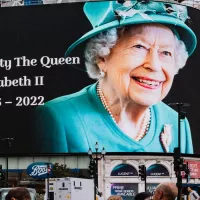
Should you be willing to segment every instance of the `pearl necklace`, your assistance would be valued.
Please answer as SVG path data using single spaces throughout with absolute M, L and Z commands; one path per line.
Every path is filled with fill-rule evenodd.
M 137 141 L 141 140 L 146 134 L 148 132 L 151 120 L 151 112 L 149 108 L 146 112 L 143 120 L 139 131 L 138 130 L 138 134 L 135 136 L 134 140 Z M 97 85 L 97 93 L 104 107 L 107 111 L 111 117 L 113 121 L 117 124 L 117 123 L 108 105 L 105 97 L 102 90 L 101 89 L 99 83 Z

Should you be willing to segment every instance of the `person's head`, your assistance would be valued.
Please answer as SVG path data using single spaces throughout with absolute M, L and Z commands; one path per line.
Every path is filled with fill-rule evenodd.
M 5 198 L 5 200 L 31 200 L 31 197 L 29 192 L 26 188 L 20 187 L 16 188 L 14 188 L 9 191 Z
M 135 197 L 134 200 L 150 200 L 152 196 L 153 195 L 149 192 L 140 192 L 142 193 L 138 193 Z
M 160 184 L 156 187 L 153 197 L 153 200 L 175 200 L 178 194 L 178 190 L 176 185 L 172 182 L 164 182 Z
M 191 187 L 187 187 L 188 192 L 191 192 L 192 190 L 192 188 Z
M 110 2 L 99 2 L 95 4 L 92 2 L 86 3 L 84 10 L 94 29 L 86 34 L 69 47 L 68 53 L 76 46 L 86 40 L 87 42 L 85 53 L 85 62 L 88 74 L 91 78 L 101 80 L 122 99 L 140 104 L 149 106 L 155 104 L 163 99 L 168 93 L 171 87 L 175 75 L 185 64 L 190 54 L 194 51 L 196 44 L 196 37 L 192 31 L 184 22 L 187 17 L 186 7 L 158 2 L 142 3 L 134 0 L 121 4 L 114 1 Z M 181 12 L 181 17 L 176 13 Z M 98 7 L 96 11 L 94 6 Z M 187 44 L 190 40 L 190 45 Z
M 114 28 L 90 40 L 85 52 L 87 71 L 91 77 L 98 78 L 100 70 L 106 73 L 102 79 L 106 82 L 107 86 L 118 92 L 119 97 L 123 99 L 131 100 L 138 104 L 151 105 L 161 101 L 168 93 L 172 84 L 174 76 L 180 68 L 184 66 L 188 56 L 183 42 L 177 39 L 177 38 L 173 33 L 170 28 L 160 24 L 143 24 L 139 25 L 136 25 L 124 27 L 123 29 L 118 30 Z
M 113 195 L 109 197 L 108 200 L 122 200 L 124 199 L 120 196 L 116 195 Z

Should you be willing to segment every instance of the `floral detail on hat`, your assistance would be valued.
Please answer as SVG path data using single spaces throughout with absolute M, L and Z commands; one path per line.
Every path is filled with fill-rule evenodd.
M 142 18 L 152 21 L 154 20 L 147 14 L 144 14 L 146 13 L 139 11 L 141 10 L 136 10 L 132 8 L 133 9 L 130 9 L 126 11 L 119 10 L 115 10 L 115 14 L 116 12 L 118 16 L 119 16 L 124 20 L 128 17 L 132 17 L 137 14 L 141 15 L 141 17 L 144 17 Z
M 144 13 L 148 11 L 151 12 L 156 13 L 156 10 L 142 10 L 133 8 L 138 4 L 138 1 L 126 1 L 121 5 L 123 6 L 119 6 L 115 11 L 115 15 L 116 14 L 122 18 L 122 20 L 124 20 L 129 17 L 133 17 L 134 15 L 138 14 L 142 17 L 147 20 L 153 21 L 153 20 L 148 14 Z M 134 3 L 132 2 L 136 2 Z
M 172 139 L 172 124 L 166 124 L 165 123 L 164 128 L 160 135 L 160 141 L 165 153 L 168 152 L 169 152 L 169 147 L 171 143 Z
M 151 15 L 152 14 L 157 14 L 164 15 L 177 18 L 184 22 L 188 19 L 187 11 L 185 7 L 180 5 L 175 5 L 168 3 L 161 3 L 150 1 L 149 0 L 146 4 L 145 2 L 147 1 L 139 1 L 141 2 L 134 0 L 130 1 L 126 1 L 115 9 L 115 15 L 116 13 L 118 17 L 120 16 L 122 20 L 124 20 L 129 17 L 132 17 L 137 14 L 141 15 L 144 19 L 152 21 L 154 20 L 150 17 Z

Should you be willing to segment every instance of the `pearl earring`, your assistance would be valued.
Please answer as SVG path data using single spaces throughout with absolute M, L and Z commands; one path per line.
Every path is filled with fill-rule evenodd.
M 99 75 L 100 73 L 100 78 L 103 78 L 105 76 L 105 72 L 101 70 L 100 69 Z

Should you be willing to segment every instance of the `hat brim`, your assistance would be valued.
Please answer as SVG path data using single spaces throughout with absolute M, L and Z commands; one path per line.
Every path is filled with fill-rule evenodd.
M 197 44 L 197 40 L 196 36 L 192 30 L 182 21 L 174 17 L 164 16 L 166 15 L 153 14 L 149 15 L 150 19 L 144 19 L 140 14 L 136 14 L 134 17 L 122 19 L 120 20 L 120 24 L 118 20 L 116 20 L 111 22 L 97 27 L 90 31 L 85 34 L 71 45 L 66 51 L 65 53 L 65 57 L 69 56 L 73 49 L 82 43 L 91 38 L 99 33 L 107 30 L 112 28 L 116 28 L 123 27 L 129 25 L 146 24 L 153 23 L 157 23 L 167 25 L 174 25 L 179 35 L 181 41 L 182 40 L 185 44 L 189 55 L 191 55 L 194 51 L 195 49 Z

